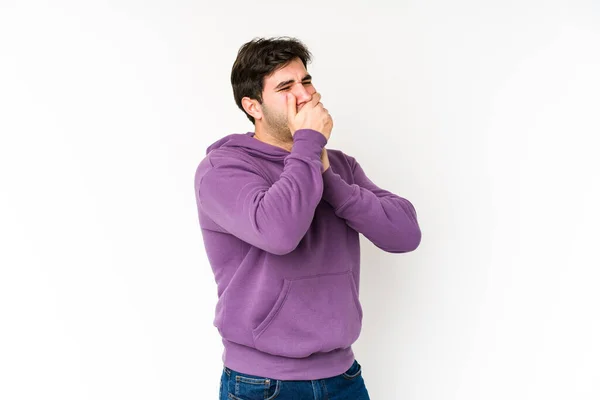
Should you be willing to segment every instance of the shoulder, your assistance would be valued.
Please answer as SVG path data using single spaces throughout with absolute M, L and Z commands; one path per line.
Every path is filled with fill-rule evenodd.
M 195 174 L 195 181 L 197 185 L 205 177 L 209 175 L 217 176 L 220 175 L 230 175 L 235 173 L 235 171 L 242 171 L 256 174 L 259 172 L 256 165 L 246 153 L 237 149 L 229 148 L 212 150 L 202 159 L 197 168 Z

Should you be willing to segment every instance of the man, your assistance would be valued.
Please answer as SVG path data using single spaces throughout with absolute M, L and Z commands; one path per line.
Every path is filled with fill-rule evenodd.
M 378 187 L 369 180 L 356 160 L 340 151 L 325 148 L 332 131 L 333 122 L 306 69 L 312 55 L 300 41 L 290 38 L 263 38 L 250 41 L 241 47 L 232 68 L 231 79 L 236 103 L 255 126 L 255 132 L 228 135 L 210 146 L 195 175 L 195 191 L 204 244 L 218 287 L 218 300 L 214 323 L 222 337 L 224 348 L 220 399 L 370 399 L 358 364 L 351 347 L 361 331 L 362 309 L 359 300 L 360 263 L 359 232 L 384 251 L 400 253 L 416 250 L 422 238 L 415 210 L 409 201 Z

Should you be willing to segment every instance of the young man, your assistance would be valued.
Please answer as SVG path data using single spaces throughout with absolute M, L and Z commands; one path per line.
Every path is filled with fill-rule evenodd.
M 351 347 L 361 332 L 362 310 L 359 300 L 360 265 L 359 232 L 384 251 L 402 253 L 416 250 L 422 237 L 414 208 L 408 200 L 377 187 L 365 174 L 356 160 L 340 151 L 325 148 L 334 124 L 306 69 L 312 55 L 300 41 L 290 38 L 263 38 L 250 41 L 241 47 L 232 68 L 231 79 L 236 103 L 255 126 L 255 132 L 229 135 L 210 145 L 195 174 L 195 190 L 199 216 L 206 252 L 219 290 L 214 325 L 219 329 L 224 346 L 220 399 L 370 399 L 358 364 Z

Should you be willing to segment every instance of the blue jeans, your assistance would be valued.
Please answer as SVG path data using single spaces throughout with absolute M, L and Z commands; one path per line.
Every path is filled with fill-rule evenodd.
M 363 378 L 361 365 L 355 360 L 351 367 L 346 372 L 333 377 L 317 380 L 279 380 L 239 373 L 224 366 L 220 384 L 219 400 L 269 400 L 273 399 L 284 400 L 370 400 Z

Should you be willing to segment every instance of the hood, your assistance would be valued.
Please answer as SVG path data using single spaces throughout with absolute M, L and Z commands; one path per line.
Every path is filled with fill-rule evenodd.
M 254 138 L 254 132 L 241 133 L 243 134 L 237 133 L 228 135 L 218 140 L 209 146 L 206 151 L 207 154 L 214 150 L 221 149 L 237 149 L 256 157 L 274 160 L 282 160 L 290 154 L 287 150 L 265 143 Z

